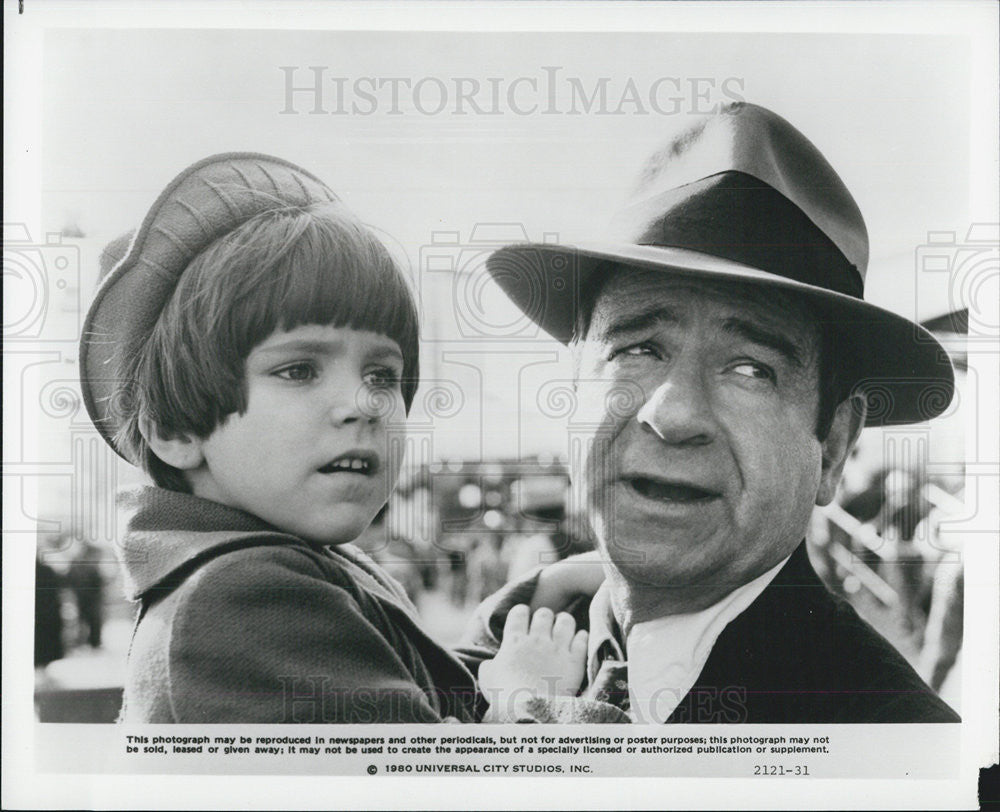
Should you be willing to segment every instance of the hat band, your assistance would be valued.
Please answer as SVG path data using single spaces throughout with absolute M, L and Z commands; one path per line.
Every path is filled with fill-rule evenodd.
M 756 178 L 741 172 L 724 172 L 667 192 L 629 208 L 616 219 L 616 226 L 626 233 L 625 241 L 641 245 L 689 249 L 733 261 L 799 282 L 858 298 L 863 296 L 863 280 L 858 270 L 825 234 L 788 198 Z

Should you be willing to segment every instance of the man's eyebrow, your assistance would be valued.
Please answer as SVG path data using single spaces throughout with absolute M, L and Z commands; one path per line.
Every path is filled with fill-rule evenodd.
M 734 334 L 754 343 L 771 349 L 783 356 L 789 362 L 795 366 L 804 367 L 804 360 L 801 352 L 794 342 L 780 332 L 763 326 L 758 323 L 738 317 L 730 317 L 724 321 L 723 328 L 727 333 Z
M 598 330 L 598 339 L 604 342 L 610 342 L 625 336 L 644 331 L 665 324 L 677 323 L 679 318 L 675 310 L 661 306 L 656 306 L 636 313 L 632 313 L 619 318 L 612 318 Z

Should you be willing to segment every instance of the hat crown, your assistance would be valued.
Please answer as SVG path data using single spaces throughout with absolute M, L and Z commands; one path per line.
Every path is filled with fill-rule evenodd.
M 486 264 L 497 283 L 531 320 L 564 344 L 580 339 L 580 317 L 610 274 L 642 268 L 684 279 L 707 279 L 777 287 L 803 297 L 815 307 L 814 315 L 836 340 L 846 386 L 854 386 L 870 395 L 866 425 L 920 422 L 945 412 L 954 394 L 954 376 L 943 347 L 932 335 L 914 322 L 864 301 L 863 289 L 868 260 L 867 232 L 858 206 L 837 174 L 813 144 L 779 115 L 754 105 L 739 102 L 699 120 L 652 155 L 642 171 L 629 204 L 613 222 L 611 239 L 573 246 L 545 243 L 510 245 L 493 252 Z
M 673 138 L 649 158 L 640 175 L 629 204 L 613 221 L 614 238 L 630 242 L 642 242 L 641 235 L 649 230 L 650 222 L 685 194 L 685 187 L 725 173 L 741 173 L 765 184 L 791 202 L 835 247 L 855 270 L 863 284 L 869 253 L 867 231 L 859 208 L 843 182 L 829 163 L 812 143 L 786 120 L 771 111 L 753 104 L 741 102 L 724 106 L 718 113 L 703 118 Z M 779 231 L 782 225 L 776 222 L 773 227 Z

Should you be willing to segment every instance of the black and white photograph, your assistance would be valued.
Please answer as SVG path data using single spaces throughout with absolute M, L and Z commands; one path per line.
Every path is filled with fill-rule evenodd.
M 997 7 L 989 3 L 380 3 L 30 2 L 5 4 L 4 427 L 4 805 L 23 808 L 325 808 L 385 808 L 735 808 L 977 808 L 979 771 L 998 761 L 1000 266 Z

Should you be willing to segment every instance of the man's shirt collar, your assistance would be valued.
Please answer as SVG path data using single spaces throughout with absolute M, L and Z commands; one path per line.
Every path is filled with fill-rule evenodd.
M 603 661 L 610 660 L 624 662 L 626 659 L 622 645 L 619 641 L 620 632 L 613 611 L 608 581 L 606 579 L 601 585 L 591 601 L 589 611 L 589 628 L 587 670 L 588 683 L 593 683 Z
M 610 589 L 606 581 L 600 588 L 591 602 L 587 669 L 589 681 L 593 681 L 606 660 L 628 661 L 628 679 L 631 713 L 636 722 L 663 723 L 695 683 L 718 637 L 723 629 L 755 601 L 789 560 L 789 556 L 755 579 L 738 587 L 712 606 L 695 613 L 672 615 L 637 624 L 631 629 L 624 647 L 621 642 L 621 633 L 612 609 Z

